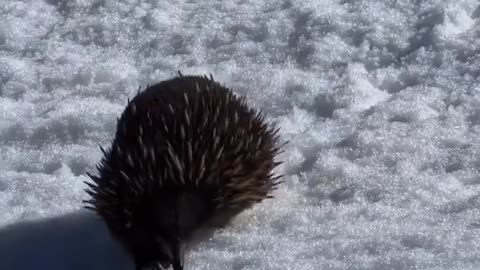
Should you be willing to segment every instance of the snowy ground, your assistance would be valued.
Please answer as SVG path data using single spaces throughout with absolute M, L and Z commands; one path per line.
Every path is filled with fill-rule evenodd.
M 116 118 L 139 86 L 173 77 L 178 69 L 185 74 L 212 73 L 215 78 L 248 98 L 253 105 L 264 110 L 269 120 L 279 123 L 283 139 L 290 141 L 281 158 L 286 161 L 279 171 L 286 174 L 285 183 L 274 198 L 241 215 L 235 224 L 194 249 L 187 257 L 187 269 L 377 269 L 480 269 L 480 2 L 473 0 L 378 1 L 324 0 L 218 0 L 200 1 L 36 0 L 24 1 L 0 0 L 0 225 L 14 224 L 26 219 L 54 216 L 81 209 L 86 171 L 92 171 L 102 155 L 97 144 L 107 146 L 114 134 Z M 76 240 L 90 241 L 91 233 Z M 67 239 L 63 245 L 81 245 Z M 9 252 L 0 246 L 0 258 Z

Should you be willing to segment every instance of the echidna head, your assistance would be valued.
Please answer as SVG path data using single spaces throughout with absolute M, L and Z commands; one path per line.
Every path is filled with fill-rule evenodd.
M 192 234 L 202 222 L 202 218 L 207 215 L 209 210 L 207 201 L 198 193 L 185 191 L 165 190 L 162 194 L 158 194 L 153 198 L 146 197 L 134 212 L 131 224 L 130 223 L 121 237 L 134 258 L 137 270 L 150 269 L 161 269 L 160 265 L 165 268 L 172 266 L 174 270 L 183 270 L 184 251 L 187 243 Z

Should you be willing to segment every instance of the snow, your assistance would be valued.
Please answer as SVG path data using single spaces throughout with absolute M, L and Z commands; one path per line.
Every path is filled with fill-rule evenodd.
M 186 74 L 210 74 L 237 93 L 246 95 L 249 102 L 266 113 L 268 120 L 278 124 L 283 140 L 289 141 L 281 158 L 286 161 L 277 171 L 286 175 L 274 199 L 266 201 L 239 216 L 234 224 L 191 249 L 187 257 L 188 269 L 480 269 L 480 75 L 480 4 L 477 0 L 377 1 L 319 0 L 301 1 L 290 0 L 154 1 L 123 0 L 26 1 L 4 0 L 0 9 L 0 227 L 0 269 L 33 269 L 22 261 L 44 262 L 48 269 L 69 269 L 79 257 L 89 262 L 82 269 L 129 269 L 129 259 L 109 236 L 103 224 L 81 210 L 87 171 L 93 171 L 101 156 L 98 145 L 108 146 L 114 134 L 116 118 L 139 87 L 175 76 L 177 69 Z M 25 236 L 39 233 L 44 237 L 36 242 L 27 241 Z M 45 253 L 63 251 L 59 263 Z M 69 230 L 77 235 L 63 237 Z

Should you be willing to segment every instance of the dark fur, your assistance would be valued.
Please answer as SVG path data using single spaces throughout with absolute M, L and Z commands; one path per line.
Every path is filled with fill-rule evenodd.
M 172 256 L 165 253 L 165 247 L 161 248 L 157 239 L 173 250 L 175 245 L 184 245 L 200 227 L 222 227 L 243 210 L 271 196 L 271 192 L 279 182 L 271 171 L 277 164 L 274 159 L 278 151 L 278 140 L 277 131 L 268 126 L 260 112 L 247 107 L 245 100 L 236 96 L 228 89 L 220 85 L 211 78 L 195 76 L 185 76 L 181 76 L 148 87 L 130 102 L 118 121 L 116 136 L 110 148 L 104 152 L 104 156 L 98 167 L 98 176 L 89 175 L 93 181 L 87 191 L 91 196 L 87 207 L 95 210 L 106 222 L 115 237 L 121 241 L 134 258 L 138 269 L 145 267 L 157 268 L 157 262 L 167 266 L 172 264 L 176 270 L 183 267 L 173 261 Z

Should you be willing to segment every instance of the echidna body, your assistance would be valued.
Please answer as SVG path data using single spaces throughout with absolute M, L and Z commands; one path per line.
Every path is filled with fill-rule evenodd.
M 211 78 L 196 76 L 184 76 L 180 76 L 148 87 L 130 101 L 118 121 L 115 138 L 109 150 L 103 150 L 104 156 L 98 167 L 98 176 L 90 175 L 94 183 L 89 183 L 87 207 L 95 210 L 105 221 L 114 236 L 120 240 L 134 259 L 137 269 L 166 267 L 172 265 L 175 270 L 183 269 L 183 246 L 197 229 L 206 226 L 220 227 L 226 225 L 230 219 L 245 209 L 271 196 L 271 192 L 279 182 L 279 177 L 274 177 L 273 170 L 277 164 L 274 160 L 279 148 L 277 132 L 265 122 L 261 113 L 247 106 L 244 98 L 240 98 Z

